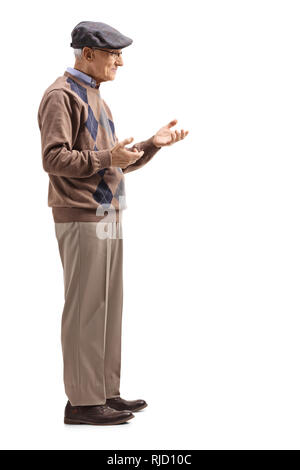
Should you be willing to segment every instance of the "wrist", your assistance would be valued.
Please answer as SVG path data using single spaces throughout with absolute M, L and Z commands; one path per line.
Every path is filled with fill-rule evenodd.
M 161 148 L 161 146 L 155 144 L 154 137 L 156 136 L 153 136 L 152 139 L 152 144 L 157 148 Z

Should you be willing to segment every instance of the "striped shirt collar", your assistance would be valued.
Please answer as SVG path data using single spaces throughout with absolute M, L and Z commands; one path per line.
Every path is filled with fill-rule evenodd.
M 71 67 L 67 67 L 67 72 L 68 72 L 77 78 L 81 80 L 85 83 L 93 88 L 100 88 L 99 87 L 99 86 L 97 87 L 96 80 L 90 76 L 86 74 L 85 73 Z

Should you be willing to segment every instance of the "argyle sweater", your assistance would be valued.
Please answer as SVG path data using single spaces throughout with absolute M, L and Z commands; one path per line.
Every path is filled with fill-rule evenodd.
M 112 158 L 111 149 L 119 141 L 116 135 L 112 114 L 107 104 L 101 97 L 99 87 L 96 88 L 65 70 L 64 75 L 57 78 L 44 92 L 38 111 L 38 123 L 41 134 L 41 145 L 43 169 L 49 174 L 48 206 L 52 208 L 54 222 L 86 221 L 98 221 L 105 216 L 105 211 L 115 210 L 117 215 L 119 211 L 127 208 L 125 191 L 124 174 L 140 168 L 150 161 L 160 148 L 153 145 L 153 136 L 147 140 L 137 143 L 128 149 L 144 150 L 143 156 L 138 160 L 124 169 L 112 166 Z

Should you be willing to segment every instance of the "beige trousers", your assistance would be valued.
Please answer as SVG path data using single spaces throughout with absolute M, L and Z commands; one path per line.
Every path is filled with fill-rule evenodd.
M 121 344 L 121 332 L 123 297 L 123 248 L 122 221 L 105 222 L 105 218 L 100 222 L 77 222 L 55 223 L 55 231 L 63 268 L 65 301 L 62 315 L 61 336 L 64 370 L 64 382 L 66 394 L 72 405 L 89 405 L 104 404 L 107 398 L 120 396 Z

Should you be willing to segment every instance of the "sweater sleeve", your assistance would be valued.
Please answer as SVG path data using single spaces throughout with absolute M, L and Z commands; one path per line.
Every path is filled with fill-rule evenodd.
M 122 169 L 124 174 L 125 174 L 138 169 L 142 167 L 150 161 L 154 156 L 161 148 L 162 147 L 156 147 L 153 143 L 153 137 L 155 136 L 151 136 L 150 138 L 144 141 L 135 144 L 127 149 L 131 151 L 135 148 L 139 151 L 143 150 L 144 152 L 143 156 L 134 163 L 130 164 L 126 168 Z
M 42 99 L 38 113 L 38 121 L 41 134 L 42 161 L 44 170 L 50 174 L 66 177 L 83 178 L 88 177 L 96 173 L 101 169 L 110 167 L 112 163 L 112 157 L 110 149 L 97 151 L 91 150 L 74 150 L 73 145 L 76 140 L 80 126 L 80 105 L 67 93 L 62 90 L 52 90 Z

